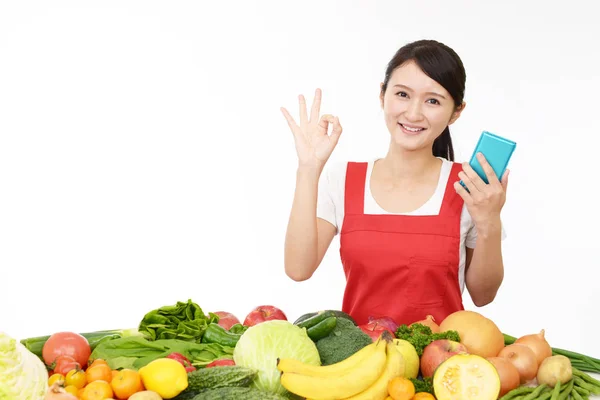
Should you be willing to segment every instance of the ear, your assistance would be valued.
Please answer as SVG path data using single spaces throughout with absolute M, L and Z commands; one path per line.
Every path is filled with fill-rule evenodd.
M 384 97 L 385 93 L 383 91 L 383 86 L 384 84 L 385 83 L 381 82 L 380 87 L 380 105 L 383 110 L 384 106 Z
M 453 124 L 460 116 L 462 112 L 466 106 L 466 104 L 464 101 L 454 112 L 448 124 L 449 125 Z

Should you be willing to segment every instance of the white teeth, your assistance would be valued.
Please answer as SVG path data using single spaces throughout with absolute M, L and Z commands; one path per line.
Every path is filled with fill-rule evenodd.
M 405 125 L 401 124 L 403 128 L 409 131 L 414 132 L 418 132 L 424 130 L 424 128 L 412 128 Z

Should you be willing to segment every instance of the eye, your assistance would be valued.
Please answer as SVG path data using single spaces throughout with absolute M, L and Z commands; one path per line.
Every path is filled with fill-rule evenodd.
M 432 99 L 434 98 L 430 99 L 427 101 L 431 103 L 430 104 L 440 105 L 439 104 L 441 103 L 436 99 Z
M 403 97 L 408 97 L 408 94 L 406 92 L 402 91 L 401 91 L 397 93 L 398 96 Z

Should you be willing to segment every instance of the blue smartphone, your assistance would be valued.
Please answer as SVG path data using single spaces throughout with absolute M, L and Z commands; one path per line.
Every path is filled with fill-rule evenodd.
M 470 160 L 469 164 L 485 183 L 489 183 L 485 172 L 476 157 L 477 153 L 482 153 L 494 171 L 499 180 L 501 179 L 507 167 L 513 153 L 516 147 L 516 142 L 513 141 L 487 131 L 483 131 L 480 137 Z M 462 181 L 461 185 L 465 186 Z

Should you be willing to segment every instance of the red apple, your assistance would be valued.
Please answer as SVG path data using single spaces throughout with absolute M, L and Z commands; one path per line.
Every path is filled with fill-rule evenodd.
M 455 341 L 444 339 L 439 339 L 432 342 L 424 348 L 420 361 L 420 366 L 422 377 L 432 377 L 435 370 L 442 362 L 455 355 L 469 352 L 464 344 Z
M 222 326 L 224 329 L 229 330 L 233 325 L 237 324 L 241 323 L 240 322 L 236 316 L 231 313 L 223 311 L 218 311 L 213 313 L 220 317 L 219 318 L 218 325 Z
M 359 328 L 371 337 L 374 342 L 382 335 L 385 330 L 391 333 L 394 338 L 396 333 L 387 327 L 376 322 L 369 322 L 371 323 L 360 325 Z
M 278 308 L 274 306 L 268 305 L 262 305 L 264 306 L 259 306 L 252 310 L 246 317 L 244 321 L 243 325 L 248 327 L 253 326 L 265 321 L 274 320 L 287 320 L 287 318 L 283 311 Z

